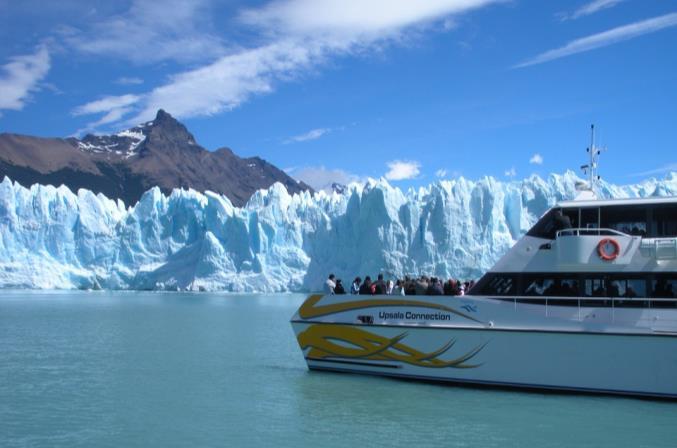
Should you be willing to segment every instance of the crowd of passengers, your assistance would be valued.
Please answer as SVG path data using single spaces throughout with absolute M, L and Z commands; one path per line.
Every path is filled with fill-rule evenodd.
M 474 280 L 462 282 L 456 279 L 449 279 L 445 281 L 436 277 L 421 276 L 417 278 L 403 277 L 405 279 L 385 280 L 383 274 L 378 275 L 376 281 L 372 281 L 371 276 L 366 276 L 363 281 L 361 277 L 356 277 L 347 291 L 344 286 L 341 279 L 337 279 L 334 274 L 330 274 L 325 283 L 325 293 L 330 294 L 377 295 L 385 295 L 408 296 L 412 295 L 451 296 L 461 296 L 467 293 L 475 284 Z

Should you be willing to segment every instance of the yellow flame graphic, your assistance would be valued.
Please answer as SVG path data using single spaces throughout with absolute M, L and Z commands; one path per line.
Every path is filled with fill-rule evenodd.
M 398 361 L 416 366 L 438 368 L 450 367 L 455 368 L 476 368 L 482 364 L 465 364 L 476 355 L 486 346 L 486 342 L 455 359 L 447 360 L 442 360 L 438 358 L 454 346 L 456 340 L 451 340 L 437 350 L 428 353 L 417 350 L 401 342 L 407 335 L 406 331 L 391 338 L 384 337 L 361 329 L 344 325 L 316 324 L 310 326 L 298 335 L 297 339 L 302 349 L 310 348 L 307 357 L 319 359 L 328 358 L 356 358 L 372 360 L 383 360 Z

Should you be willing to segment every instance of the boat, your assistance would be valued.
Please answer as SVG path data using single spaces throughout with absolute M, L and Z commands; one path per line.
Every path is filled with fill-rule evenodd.
M 655 397 L 677 399 L 677 197 L 601 200 L 594 197 L 598 151 L 593 135 L 589 164 L 582 167 L 591 174 L 587 188 L 576 200 L 560 202 L 544 214 L 535 224 L 464 296 L 380 296 L 313 294 L 306 299 L 290 320 L 309 369 L 336 371 L 463 384 Z

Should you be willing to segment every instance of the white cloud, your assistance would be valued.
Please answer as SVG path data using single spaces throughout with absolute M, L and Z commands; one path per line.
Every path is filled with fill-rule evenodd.
M 97 120 L 87 124 L 84 128 L 80 129 L 73 134 L 77 136 L 87 132 L 95 131 L 98 127 L 118 122 L 126 115 L 132 111 L 132 106 L 141 100 L 141 97 L 137 95 L 127 94 L 119 96 L 107 96 L 102 98 L 80 106 L 73 110 L 72 114 L 76 116 L 98 114 L 104 114 Z
M 127 95 L 115 96 L 107 96 L 100 99 L 85 104 L 78 107 L 73 111 L 73 115 L 77 116 L 107 112 L 118 109 L 128 107 L 136 103 L 140 100 L 140 96 L 131 94 L 125 94 Z
M 562 15 L 562 20 L 576 19 L 593 14 L 602 10 L 609 9 L 617 5 L 626 0 L 594 0 L 587 3 L 580 7 L 571 14 L 566 14 Z
M 415 161 L 405 161 L 396 160 L 386 163 L 389 169 L 385 176 L 386 179 L 395 181 L 402 180 L 412 179 L 416 177 L 420 174 L 420 163 Z
M 313 129 L 305 133 L 299 135 L 293 136 L 285 140 L 284 140 L 283 144 L 287 144 L 315 140 L 331 132 L 333 130 L 329 128 L 316 128 L 318 129 Z
M 204 115 L 213 115 L 220 112 L 233 109 L 249 99 L 252 95 L 273 92 L 275 82 L 295 78 L 299 72 L 316 64 L 323 58 L 324 50 L 320 44 L 302 44 L 291 41 L 284 41 L 223 57 L 209 65 L 173 76 L 168 83 L 152 90 L 147 96 L 142 110 L 127 123 L 132 124 L 151 119 L 159 108 L 164 108 L 177 117 L 188 117 Z
M 34 54 L 15 56 L 11 58 L 9 62 L 0 68 L 0 109 L 21 110 L 29 99 L 31 94 L 39 89 L 39 84 L 45 77 L 51 68 L 49 52 L 45 46 L 40 46 Z
M 547 51 L 543 53 L 514 66 L 513 68 L 521 68 L 546 62 L 575 54 L 592 50 L 610 45 L 664 29 L 670 27 L 677 25 L 677 13 L 671 13 L 665 15 L 614 28 L 610 30 L 582 38 L 571 41 L 562 47 Z
M 323 166 L 315 167 L 310 167 L 292 168 L 285 170 L 288 174 L 296 179 L 304 182 L 316 190 L 332 191 L 332 184 L 347 185 L 354 182 L 362 182 L 365 180 L 359 176 L 352 174 L 340 169 L 328 169 Z
M 82 31 L 71 28 L 64 29 L 62 36 L 66 43 L 81 52 L 94 55 L 111 56 L 141 64 L 153 63 L 168 60 L 183 62 L 203 61 L 223 54 L 224 44 L 215 34 L 209 32 L 212 27 L 208 0 L 167 0 L 160 2 L 134 0 L 130 8 L 126 13 L 95 22 L 87 29 Z
M 535 153 L 529 160 L 530 165 L 531 164 L 542 165 L 543 163 L 543 158 L 539 153 Z
M 262 8 L 246 10 L 242 14 L 242 22 L 263 28 L 269 32 L 287 35 L 330 35 L 342 39 L 365 39 L 370 40 L 377 36 L 397 32 L 404 28 L 438 20 L 447 21 L 450 15 L 458 14 L 496 2 L 496 0 L 431 0 L 415 2 L 411 1 L 376 0 L 367 1 L 355 0 L 283 0 L 272 2 Z
M 148 92 L 136 107 L 134 116 L 126 119 L 125 124 L 131 125 L 151 119 L 159 108 L 164 108 L 178 118 L 211 115 L 235 108 L 253 96 L 273 92 L 278 83 L 292 81 L 324 64 L 330 57 L 360 52 L 398 41 L 408 30 L 451 19 L 455 16 L 503 0 L 430 0 L 422 2 L 374 0 L 369 2 L 358 0 L 283 0 L 270 3 L 260 8 L 244 10 L 239 17 L 241 24 L 260 34 L 264 43 L 256 47 L 242 49 L 222 54 L 209 64 L 171 76 L 166 83 Z M 116 54 L 126 55 L 134 49 L 115 43 L 115 36 L 104 39 L 98 45 L 82 43 L 83 51 L 103 51 L 111 45 L 110 51 Z M 133 43 L 147 40 L 135 35 Z M 123 27 L 125 33 L 130 31 Z
M 447 174 L 447 170 L 445 169 L 438 169 L 435 173 L 436 177 L 441 178 L 447 177 L 446 176 Z
M 121 85 L 139 85 L 144 83 L 143 79 L 136 77 L 121 77 L 116 80 L 115 83 Z
M 504 175 L 508 177 L 515 177 L 517 174 L 515 167 L 513 167 L 503 173 L 505 174 Z
M 95 132 L 98 127 L 111 124 L 120 121 L 123 116 L 127 114 L 131 111 L 131 107 L 121 107 L 112 109 L 107 112 L 99 119 L 93 122 L 87 124 L 85 127 L 78 130 L 72 135 L 78 136 L 88 132 Z
M 650 176 L 658 174 L 666 173 L 671 172 L 677 172 L 677 163 L 671 163 L 655 169 L 636 173 L 632 174 L 632 176 Z

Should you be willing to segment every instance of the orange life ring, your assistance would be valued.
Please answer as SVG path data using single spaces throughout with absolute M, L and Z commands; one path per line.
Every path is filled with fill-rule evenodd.
M 620 247 L 619 243 L 615 240 L 611 238 L 605 238 L 600 241 L 597 248 L 599 256 L 602 260 L 611 261 L 617 258 L 620 252 Z M 613 248 L 611 252 L 607 251 L 609 244 Z

